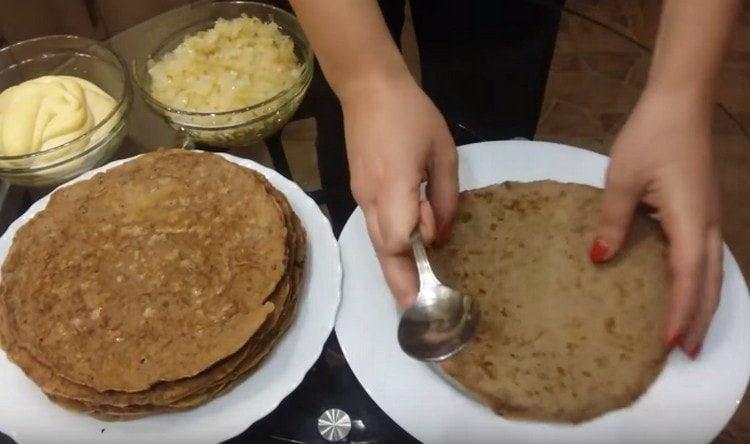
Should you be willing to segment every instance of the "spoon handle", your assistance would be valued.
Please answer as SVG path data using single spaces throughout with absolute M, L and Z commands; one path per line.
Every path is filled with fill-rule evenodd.
M 420 291 L 425 288 L 429 288 L 439 286 L 441 284 L 434 274 L 431 268 L 426 252 L 421 235 L 419 233 L 415 233 L 411 239 L 412 248 L 418 271 L 420 284 Z

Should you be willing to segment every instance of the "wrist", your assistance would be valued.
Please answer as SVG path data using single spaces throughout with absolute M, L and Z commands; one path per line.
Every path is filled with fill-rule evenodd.
M 649 81 L 644 89 L 639 101 L 640 104 L 651 107 L 658 113 L 679 114 L 685 115 L 698 122 L 710 122 L 714 103 L 714 97 L 709 88 L 704 87 L 700 85 L 686 85 L 679 87 L 673 84 Z
M 385 92 L 391 92 L 406 87 L 417 86 L 406 65 L 401 59 L 400 63 L 395 63 L 385 64 L 373 69 L 366 69 L 356 74 L 349 75 L 342 81 L 337 84 L 334 90 L 341 103 L 344 108 L 365 98 L 381 95 Z
M 667 73 L 661 73 L 653 68 L 649 75 L 644 91 L 644 95 L 668 97 L 685 102 L 691 102 L 697 105 L 708 107 L 712 106 L 715 99 L 715 95 L 712 81 L 695 76 L 668 75 Z

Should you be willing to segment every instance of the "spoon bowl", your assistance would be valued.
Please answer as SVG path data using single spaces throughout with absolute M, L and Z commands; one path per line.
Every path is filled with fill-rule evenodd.
M 429 264 L 421 236 L 415 234 L 412 238 L 412 245 L 420 279 L 420 288 L 415 304 L 404 312 L 398 325 L 398 341 L 403 351 L 415 359 L 430 361 L 441 361 L 455 354 L 475 335 L 480 317 L 480 310 L 476 300 L 440 283 L 433 273 Z

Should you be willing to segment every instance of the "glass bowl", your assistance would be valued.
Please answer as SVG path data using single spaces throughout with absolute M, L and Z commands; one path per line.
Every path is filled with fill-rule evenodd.
M 296 18 L 284 10 L 265 4 L 247 1 L 217 1 L 196 4 L 173 15 L 167 14 L 160 20 L 154 21 L 146 40 L 153 42 L 153 46 L 145 45 L 133 61 L 133 76 L 138 90 L 148 105 L 174 128 L 181 132 L 188 142 L 198 142 L 217 147 L 236 147 L 247 146 L 260 141 L 276 132 L 287 122 L 297 109 L 311 82 L 313 70 L 313 52 Z M 149 61 L 158 59 L 175 48 L 188 36 L 213 27 L 218 18 L 230 19 L 237 18 L 243 13 L 249 17 L 257 17 L 264 21 L 272 20 L 278 25 L 281 32 L 292 39 L 295 53 L 302 66 L 301 75 L 293 85 L 264 101 L 239 109 L 221 112 L 197 112 L 178 109 L 162 103 L 150 94 L 150 76 L 148 72 Z
M 56 35 L 36 38 L 16 43 L 0 49 L 0 91 L 28 80 L 47 75 L 65 75 L 79 77 L 94 83 L 114 98 L 116 106 L 101 122 L 82 135 L 64 144 L 35 153 L 13 156 L 0 156 L 0 177 L 13 184 L 28 186 L 45 186 L 59 184 L 107 161 L 118 148 L 126 134 L 127 116 L 132 100 L 132 91 L 126 66 L 119 57 L 104 44 L 87 38 L 70 35 Z

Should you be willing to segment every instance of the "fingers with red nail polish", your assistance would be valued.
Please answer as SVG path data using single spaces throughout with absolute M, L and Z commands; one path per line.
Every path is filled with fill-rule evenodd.
M 617 171 L 609 169 L 607 175 L 606 184 L 600 208 L 599 219 L 596 230 L 596 236 L 589 253 L 591 261 L 595 263 L 605 262 L 613 257 L 625 240 L 632 218 L 640 197 L 640 189 L 631 177 L 620 177 Z
M 448 241 L 449 236 L 450 238 L 451 226 L 451 222 L 446 222 L 439 228 L 436 237 L 435 241 L 437 245 L 441 245 Z
M 670 350 L 682 342 L 683 334 L 681 333 L 675 333 L 677 334 L 672 334 L 668 336 L 668 338 L 666 342 L 666 345 Z
M 687 352 L 691 359 L 695 360 L 696 359 L 697 359 L 701 352 L 702 348 L 702 344 L 699 344 Z
M 610 256 L 610 248 L 604 241 L 600 239 L 596 239 L 593 243 L 590 250 L 589 255 L 592 262 L 596 263 L 600 263 L 606 261 Z

